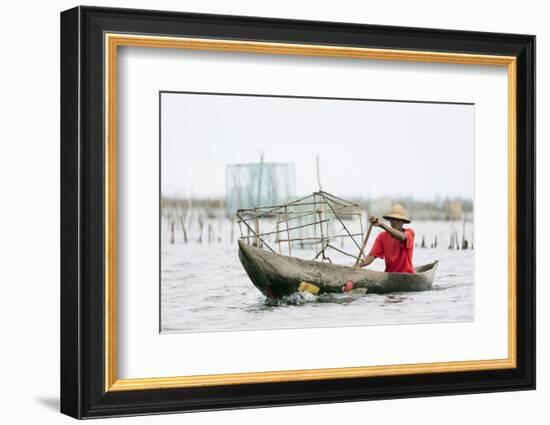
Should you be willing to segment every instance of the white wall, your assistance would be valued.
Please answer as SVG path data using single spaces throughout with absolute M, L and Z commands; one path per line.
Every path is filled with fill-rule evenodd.
M 59 350 L 59 37 L 59 11 L 72 7 L 77 3 L 59 0 L 47 2 L 10 2 L 3 5 L 1 18 L 2 52 L 0 87 L 1 116 L 0 173 L 2 207 L 0 225 L 0 283 L 3 287 L 0 312 L 2 334 L 0 354 L 0 392 L 2 423 L 19 423 L 37 420 L 41 423 L 69 423 L 70 419 L 58 414 Z M 544 403 L 550 396 L 549 348 L 548 273 L 541 262 L 550 256 L 548 245 L 540 242 L 550 237 L 549 227 L 543 228 L 544 219 L 550 212 L 549 196 L 545 186 L 550 176 L 550 167 L 542 168 L 550 159 L 548 140 L 549 126 L 545 118 L 550 112 L 548 93 L 550 69 L 550 29 L 544 2 L 526 1 L 459 1 L 452 2 L 395 0 L 391 2 L 315 1 L 282 0 L 266 2 L 248 0 L 136 1 L 97 1 L 98 5 L 264 16 L 487 31 L 529 33 L 537 35 L 538 89 L 538 218 L 538 391 L 296 407 L 133 418 L 109 422 L 141 423 L 178 423 L 183 420 L 190 424 L 223 423 L 332 423 L 339 421 L 355 423 L 461 424 L 482 421 L 503 424 L 523 422 L 546 423 L 550 415 Z

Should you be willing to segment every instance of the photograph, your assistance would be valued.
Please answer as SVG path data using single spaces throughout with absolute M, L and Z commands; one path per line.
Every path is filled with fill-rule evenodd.
M 237 93 L 159 91 L 160 197 L 159 201 L 160 267 L 160 333 L 286 329 L 463 322 L 474 321 L 474 248 L 474 189 L 475 103 L 396 99 L 340 98 Z

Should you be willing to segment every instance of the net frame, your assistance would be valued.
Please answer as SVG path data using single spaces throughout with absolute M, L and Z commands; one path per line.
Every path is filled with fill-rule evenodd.
M 318 191 L 309 195 L 290 202 L 281 204 L 238 209 L 236 215 L 240 231 L 240 240 L 255 246 L 276 253 L 292 256 L 292 246 L 297 243 L 303 244 L 307 243 L 315 246 L 315 255 L 312 260 L 332 262 L 328 254 L 330 249 L 355 259 L 361 253 L 361 246 L 364 236 L 362 213 L 359 204 L 341 198 L 324 191 Z M 349 238 L 357 248 L 359 254 L 354 254 L 337 247 L 332 242 L 341 238 Z M 345 223 L 346 219 L 358 219 L 360 231 L 353 233 Z M 261 230 L 262 219 L 275 218 L 275 227 L 266 231 Z M 309 229 L 313 231 L 314 236 L 298 237 L 291 235 L 300 229 Z M 333 220 L 341 226 L 338 232 L 331 231 L 329 224 Z M 303 218 L 309 218 L 310 222 L 302 223 Z M 295 220 L 298 224 L 292 224 Z

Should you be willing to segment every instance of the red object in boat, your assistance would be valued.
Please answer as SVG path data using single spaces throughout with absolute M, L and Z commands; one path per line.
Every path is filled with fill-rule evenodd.
M 351 292 L 349 291 L 353 290 L 354 285 L 353 281 L 349 280 L 349 282 L 348 280 L 344 286 L 343 291 L 344 292 Z

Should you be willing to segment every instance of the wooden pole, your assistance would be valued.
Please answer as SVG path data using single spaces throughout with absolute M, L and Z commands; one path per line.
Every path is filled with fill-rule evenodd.
M 370 235 L 373 225 L 372 223 L 369 223 L 369 226 L 366 235 L 364 239 L 358 256 L 357 255 L 356 261 L 353 267 L 357 267 L 361 260 L 363 256 L 365 247 L 370 236 Z
M 260 151 L 260 169 L 258 181 L 258 189 L 257 193 L 256 204 L 254 205 L 260 205 L 261 195 L 261 191 L 262 185 L 261 187 L 262 181 L 263 168 L 264 158 L 264 153 Z
M 182 214 L 180 217 L 179 215 L 180 226 L 181 226 L 184 239 L 184 243 L 186 243 L 188 242 L 187 233 L 185 225 L 184 217 Z
M 317 206 L 317 200 L 316 198 L 317 196 L 315 192 L 313 195 L 313 200 L 314 204 L 313 208 L 315 213 L 313 217 L 314 222 L 315 222 L 316 219 L 315 215 L 318 213 Z M 317 238 L 317 228 L 315 223 L 314 224 L 313 222 L 314 238 Z M 317 241 L 315 244 L 315 248 L 317 251 Z M 321 241 L 321 249 L 323 248 L 322 239 Z
M 322 188 L 320 176 L 320 159 L 318 154 L 316 157 L 316 168 L 317 180 L 319 191 L 322 191 Z
M 284 209 L 284 211 L 286 223 L 286 227 L 287 235 L 288 242 L 289 256 L 292 256 L 291 251 L 291 244 L 290 235 L 288 227 L 288 216 L 287 207 L 285 204 Z
M 281 254 L 280 229 L 280 222 L 279 224 L 280 218 L 280 212 L 277 216 L 276 229 L 276 241 L 278 245 L 278 250 L 279 254 Z
M 309 223 L 297 226 L 289 227 L 288 230 L 294 230 L 309 227 L 330 221 L 328 218 L 326 218 L 319 221 L 314 221 L 313 223 Z M 274 231 L 262 233 L 258 233 L 259 236 L 265 236 L 277 234 L 280 230 L 276 230 Z M 316 234 L 314 238 L 317 238 Z
M 290 239 L 292 242 L 307 241 L 318 241 L 319 239 L 320 238 L 310 237 L 304 237 L 302 238 L 294 238 Z M 332 239 L 341 238 L 349 238 L 349 236 L 347 235 L 333 235 L 329 237 Z M 285 239 L 281 239 L 281 242 L 288 242 L 290 240 L 289 239 Z M 355 233 L 357 234 L 352 234 L 352 236 L 359 236 L 360 238 L 361 234 L 359 233 Z M 264 243 L 265 245 L 265 240 Z
M 256 235 L 258 235 L 260 234 L 259 225 L 259 221 L 257 213 L 257 210 L 255 210 L 256 215 L 255 218 L 255 229 Z M 257 237 L 254 245 L 261 248 L 262 246 L 261 241 L 259 237 Z
M 243 238 L 244 236 L 243 230 L 241 224 L 241 217 L 238 211 L 236 214 L 237 220 L 235 220 L 237 224 L 239 231 L 239 239 Z
M 320 208 L 318 212 L 319 216 L 319 222 L 321 241 L 321 246 L 322 256 L 323 262 L 325 259 L 325 251 L 324 237 L 323 226 L 322 213 Z
M 355 255 L 348 253 L 330 244 L 327 244 L 327 247 L 329 247 L 347 256 L 351 257 L 355 259 L 356 257 Z

